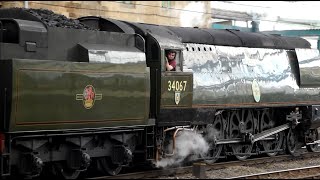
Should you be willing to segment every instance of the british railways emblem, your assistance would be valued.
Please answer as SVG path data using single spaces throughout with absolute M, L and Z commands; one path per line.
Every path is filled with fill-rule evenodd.
M 180 101 L 180 93 L 181 95 L 180 91 L 175 91 L 175 101 L 176 105 L 178 105 Z
M 76 94 L 76 100 L 82 100 L 83 102 L 84 107 L 87 109 L 89 109 L 93 107 L 95 101 L 97 100 L 101 100 L 102 98 L 102 94 L 96 94 L 94 87 L 91 85 L 87 85 L 84 89 L 82 94 Z

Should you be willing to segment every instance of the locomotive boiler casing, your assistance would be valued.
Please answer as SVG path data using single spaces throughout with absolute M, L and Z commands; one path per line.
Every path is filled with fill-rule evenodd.
M 287 106 L 307 105 L 319 103 L 320 99 L 319 93 L 320 89 L 314 82 L 314 88 L 307 88 L 300 82 L 299 63 L 294 51 L 287 50 L 267 49 L 257 48 L 235 47 L 216 46 L 193 44 L 188 44 L 186 49 L 196 49 L 199 51 L 185 51 L 184 56 L 185 64 L 188 68 L 193 70 L 194 82 L 193 103 L 195 106 L 204 104 L 211 106 L 227 108 L 238 107 L 264 107 Z M 315 63 L 320 63 L 318 59 Z M 313 76 L 314 79 L 320 79 Z M 203 51 L 207 49 L 210 51 Z

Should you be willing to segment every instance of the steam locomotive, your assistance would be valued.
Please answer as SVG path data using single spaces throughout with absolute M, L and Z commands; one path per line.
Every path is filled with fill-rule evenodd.
M 19 175 L 26 178 L 36 177 L 45 172 L 65 178 L 77 178 L 87 170 L 93 167 L 103 173 L 114 175 L 120 173 L 123 167 L 133 167 L 140 164 L 161 167 L 161 161 L 181 161 L 182 151 L 201 141 L 194 140 L 199 137 L 207 148 L 200 153 L 191 151 L 184 155 L 183 161 L 198 159 L 214 162 L 220 158 L 232 156 L 242 160 L 256 154 L 266 154 L 272 157 L 283 151 L 294 154 L 300 146 L 306 146 L 309 151 L 318 151 L 320 118 L 320 60 L 319 51 L 311 48 L 310 43 L 303 38 L 293 37 L 286 37 L 259 32 L 253 33 L 227 29 L 223 30 L 165 26 L 130 22 L 92 16 L 70 19 L 47 10 L 39 9 L 10 8 L 0 10 L 0 114 L 2 118 L 0 125 L 0 174 L 2 178 L 14 175 Z M 177 51 L 177 64 L 176 71 L 165 71 L 165 53 L 168 49 Z

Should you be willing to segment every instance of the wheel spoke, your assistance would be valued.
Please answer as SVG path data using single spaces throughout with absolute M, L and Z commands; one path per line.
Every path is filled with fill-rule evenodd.
M 233 111 L 230 117 L 230 128 L 229 130 L 230 134 L 230 138 L 240 138 L 242 134 L 241 135 L 240 129 L 240 125 L 244 127 L 244 131 L 248 133 L 253 133 L 254 126 L 253 125 L 253 115 L 251 111 L 252 110 L 243 110 L 242 113 L 242 119 L 240 119 L 240 111 Z M 237 143 L 239 144 L 232 144 L 230 145 L 232 149 L 233 153 L 237 159 L 241 160 L 245 160 L 249 157 L 252 150 L 253 145 L 251 144 L 241 144 Z
M 295 134 L 294 134 L 292 129 L 289 129 L 287 136 L 287 151 L 292 155 L 296 155 L 294 154 L 297 148 L 297 139 Z
M 267 153 L 268 156 L 276 156 L 281 148 L 283 141 L 284 137 L 284 133 L 282 132 L 281 132 L 269 137 L 274 137 L 274 140 L 267 140 L 261 141 L 261 143 L 265 151 L 269 151 Z M 275 127 L 275 122 L 272 115 L 269 110 L 264 110 L 262 113 L 261 117 L 260 126 L 260 132 L 267 130 L 271 128 Z M 270 151 L 274 151 L 275 152 L 270 152 Z
M 212 125 L 211 126 L 207 126 L 208 138 L 207 136 L 209 143 L 210 141 L 210 146 L 208 152 L 200 156 L 208 163 L 213 163 L 217 161 L 218 160 L 223 147 L 223 145 L 215 145 L 213 141 L 216 140 L 222 139 L 223 137 L 223 121 L 224 119 L 222 114 L 220 114 L 216 116 Z M 215 138 L 212 138 L 213 137 Z

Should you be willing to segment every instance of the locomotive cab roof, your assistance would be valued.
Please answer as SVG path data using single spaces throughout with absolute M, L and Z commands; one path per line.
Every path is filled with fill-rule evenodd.
M 306 48 L 310 48 L 311 44 L 306 40 L 302 38 L 298 37 L 289 37 L 272 34 L 265 33 L 261 32 L 243 32 L 238 30 L 230 29 L 213 29 L 193 27 L 184 27 L 168 26 L 151 24 L 135 22 L 123 21 L 111 19 L 96 18 L 96 22 L 98 19 L 100 24 L 112 24 L 112 29 L 116 28 L 115 26 L 123 32 L 129 31 L 128 26 L 124 26 L 124 23 L 130 26 L 134 29 L 135 33 L 139 34 L 145 37 L 149 34 L 156 38 L 162 48 L 176 48 L 180 49 L 185 47 L 180 43 L 193 43 L 198 44 L 217 45 L 226 46 L 243 47 L 262 48 L 283 49 Z M 92 23 L 88 21 L 94 17 L 87 17 L 79 18 L 79 20 L 85 23 Z

